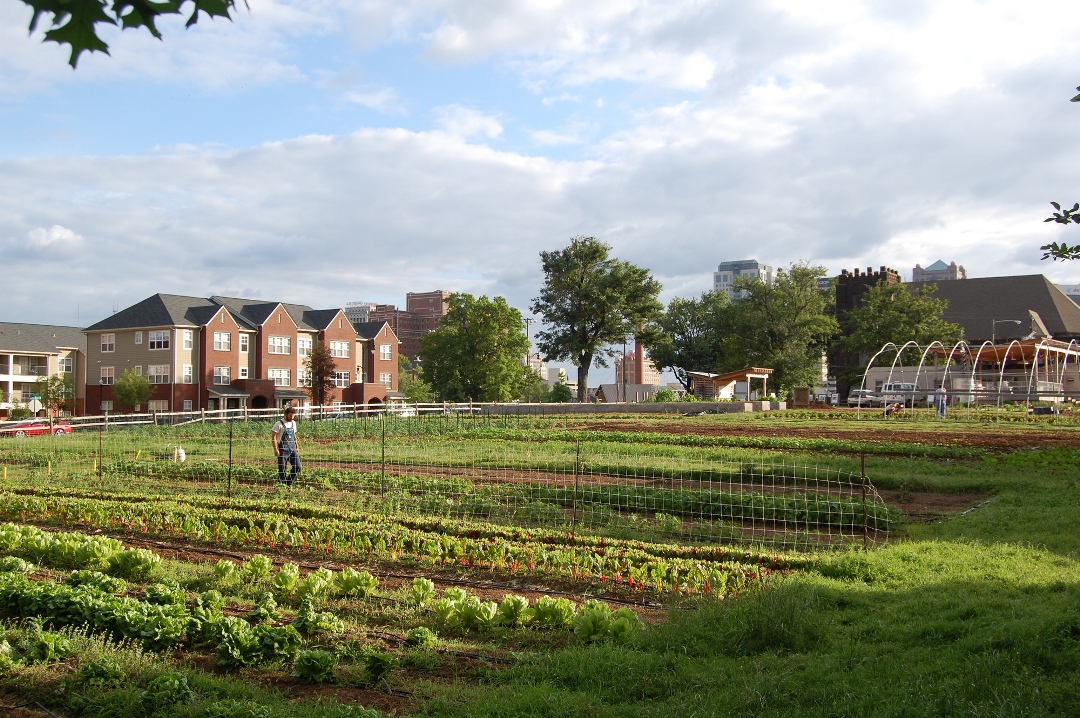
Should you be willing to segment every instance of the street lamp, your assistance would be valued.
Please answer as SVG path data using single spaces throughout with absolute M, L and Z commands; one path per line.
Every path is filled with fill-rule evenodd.
M 1005 320 L 993 320 L 992 325 L 992 330 L 991 343 L 994 344 L 995 343 L 996 329 L 996 323 L 1012 323 L 1018 325 L 1022 324 L 1021 320 L 1003 319 Z

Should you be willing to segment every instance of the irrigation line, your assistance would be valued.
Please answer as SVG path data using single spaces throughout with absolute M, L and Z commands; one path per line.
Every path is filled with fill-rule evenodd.
M 28 706 L 33 706 L 54 718 L 59 718 L 59 716 L 51 711 L 38 701 L 29 701 L 24 703 L 12 706 L 0 705 L 0 710 L 9 711 L 27 707 Z

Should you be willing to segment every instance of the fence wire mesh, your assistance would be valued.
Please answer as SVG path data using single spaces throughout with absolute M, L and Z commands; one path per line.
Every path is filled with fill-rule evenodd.
M 70 435 L 0 440 L 0 456 L 5 488 L 42 484 L 58 487 L 155 491 L 166 497 L 178 492 L 284 497 L 302 491 L 305 499 L 376 513 L 422 517 L 444 517 L 527 527 L 552 528 L 622 538 L 689 543 L 731 543 L 788 548 L 824 548 L 852 543 L 873 544 L 885 542 L 895 517 L 867 478 L 845 471 L 743 450 L 706 449 L 659 443 L 620 443 L 577 439 L 558 428 L 558 419 L 458 416 L 401 417 L 382 415 L 301 421 L 299 431 L 302 468 L 291 488 L 273 456 L 269 421 L 200 422 L 179 426 L 87 428 Z

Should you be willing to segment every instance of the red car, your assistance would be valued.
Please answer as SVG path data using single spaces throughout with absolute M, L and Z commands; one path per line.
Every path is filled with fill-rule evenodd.
M 50 428 L 49 420 L 40 418 L 0 424 L 0 436 L 13 436 L 18 437 L 43 435 L 51 433 L 60 436 L 73 433 L 73 429 L 67 421 L 59 420 L 54 420 Z

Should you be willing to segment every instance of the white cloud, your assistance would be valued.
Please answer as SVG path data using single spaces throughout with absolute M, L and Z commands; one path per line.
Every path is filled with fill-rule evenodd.
M 27 232 L 27 236 L 31 245 L 38 248 L 45 248 L 57 244 L 69 244 L 77 242 L 81 242 L 83 238 L 72 230 L 60 225 L 54 225 L 47 229 L 42 227 L 36 228 Z
M 448 105 L 435 108 L 436 123 L 451 135 L 465 139 L 482 136 L 491 139 L 497 138 L 503 134 L 503 125 L 497 116 L 486 114 L 476 110 L 458 105 Z
M 380 88 L 369 90 L 350 90 L 345 92 L 344 96 L 347 101 L 367 107 L 383 113 L 399 113 L 403 112 L 398 93 L 392 88 Z

